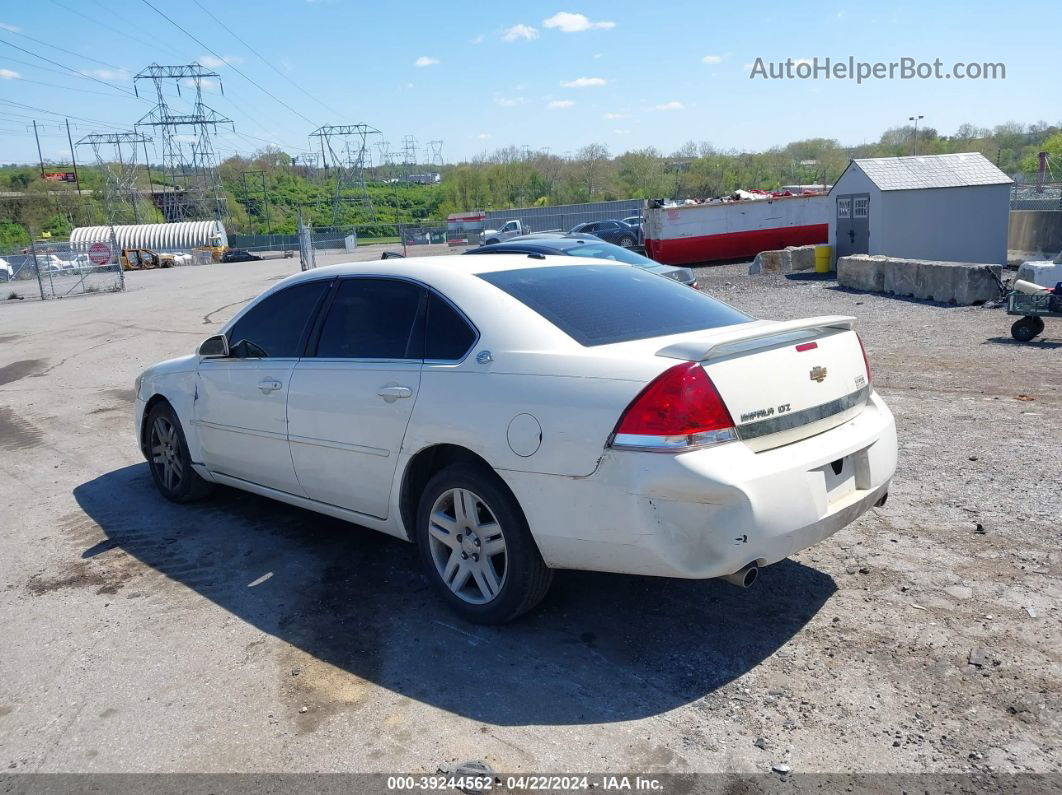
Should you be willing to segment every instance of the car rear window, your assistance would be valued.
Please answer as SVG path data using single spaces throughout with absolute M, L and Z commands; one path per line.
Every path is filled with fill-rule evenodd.
M 751 318 L 726 304 L 672 280 L 635 268 L 613 265 L 595 266 L 563 266 L 509 270 L 484 273 L 478 276 L 522 302 L 584 346 L 594 346 L 713 328 L 748 322 Z

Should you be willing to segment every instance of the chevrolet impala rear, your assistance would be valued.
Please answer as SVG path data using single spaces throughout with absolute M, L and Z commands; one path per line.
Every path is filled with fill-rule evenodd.
M 690 578 L 722 577 L 747 588 L 760 569 L 827 538 L 885 500 L 897 462 L 894 418 L 871 384 L 871 367 L 851 316 L 832 316 L 780 322 L 754 320 L 711 298 L 718 314 L 706 319 L 692 303 L 687 321 L 680 294 L 665 296 L 667 307 L 638 308 L 638 301 L 580 295 L 575 276 L 556 273 L 557 285 L 516 284 L 510 292 L 576 338 L 597 361 L 612 362 L 614 371 L 655 373 L 641 383 L 628 381 L 621 411 L 615 412 L 617 391 L 602 389 L 597 399 L 616 413 L 593 471 L 580 478 L 552 479 L 509 472 L 505 477 L 523 507 L 546 563 L 553 567 Z M 650 330 L 677 324 L 713 326 L 659 336 Z M 604 317 L 594 306 L 614 300 L 615 317 Z M 495 279 L 503 289 L 518 281 L 510 270 Z

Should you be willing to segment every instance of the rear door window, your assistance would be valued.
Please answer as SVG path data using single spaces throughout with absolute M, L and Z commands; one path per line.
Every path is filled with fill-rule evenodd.
M 230 349 L 235 358 L 296 358 L 302 355 L 302 348 L 318 303 L 330 285 L 332 280 L 320 279 L 297 284 L 272 294 L 260 301 L 238 320 L 228 334 Z
M 424 345 L 424 358 L 429 360 L 448 361 L 458 361 L 464 358 L 477 338 L 477 332 L 455 308 L 435 293 L 429 293 L 427 304 L 427 312 Z
M 406 281 L 382 278 L 352 278 L 341 280 L 322 327 L 315 355 L 320 358 L 344 358 L 397 360 L 421 358 L 420 352 L 412 350 L 415 327 L 423 291 L 421 287 Z
M 672 280 L 633 267 L 616 265 L 586 266 L 579 265 L 518 269 L 478 274 L 481 278 L 519 300 L 584 346 L 594 346 L 714 328 L 748 322 L 753 318 L 726 304 Z

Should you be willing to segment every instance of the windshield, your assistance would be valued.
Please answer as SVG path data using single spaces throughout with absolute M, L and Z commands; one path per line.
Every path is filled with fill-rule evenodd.
M 477 274 L 481 278 L 525 304 L 582 345 L 594 346 L 713 328 L 748 322 L 751 318 L 726 304 L 671 280 L 636 269 L 616 267 L 602 264 L 518 269 Z

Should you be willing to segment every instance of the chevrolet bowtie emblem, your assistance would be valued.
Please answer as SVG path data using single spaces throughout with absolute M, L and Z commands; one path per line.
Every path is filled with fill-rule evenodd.
M 810 375 L 810 379 L 819 383 L 823 382 L 827 375 L 827 368 L 819 366 L 811 368 Z

